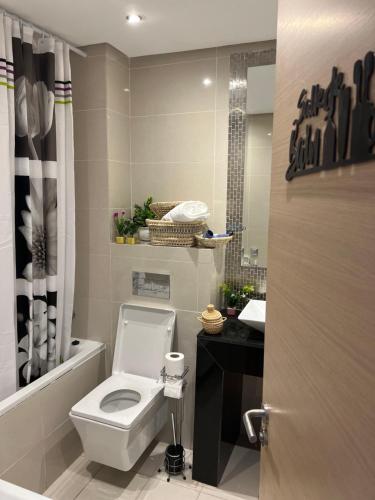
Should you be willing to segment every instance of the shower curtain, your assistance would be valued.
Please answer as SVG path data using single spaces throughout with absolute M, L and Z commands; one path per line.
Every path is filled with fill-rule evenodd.
M 75 259 L 75 222 L 74 191 L 72 103 L 70 73 L 69 49 L 66 44 L 51 37 L 44 37 L 34 32 L 32 28 L 3 16 L 2 29 L 6 45 L 11 47 L 12 53 L 8 54 L 9 71 L 8 90 L 14 92 L 9 101 L 15 100 L 9 127 L 14 129 L 14 146 L 9 157 L 9 171 L 14 170 L 13 185 L 15 260 L 14 258 L 16 307 L 16 365 L 12 369 L 17 372 L 18 387 L 24 386 L 43 375 L 69 356 L 70 338 L 73 303 Z M 11 36 L 7 26 L 11 25 Z

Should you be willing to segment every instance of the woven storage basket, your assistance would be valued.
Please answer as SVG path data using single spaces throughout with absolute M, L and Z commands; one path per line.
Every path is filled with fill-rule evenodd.
M 196 245 L 195 235 L 203 232 L 206 226 L 204 222 L 175 222 L 147 219 L 146 222 L 150 230 L 150 235 L 151 245 L 162 246 L 192 247 Z
M 158 219 L 160 219 L 179 204 L 182 202 L 180 201 L 171 201 L 167 202 L 154 202 L 150 204 L 150 209 L 154 212 Z
M 198 246 L 208 248 L 215 248 L 219 247 L 224 246 L 230 242 L 232 240 L 233 236 L 222 237 L 214 238 L 205 238 L 204 236 L 200 235 L 196 235 L 195 237 L 197 241 L 198 245 Z

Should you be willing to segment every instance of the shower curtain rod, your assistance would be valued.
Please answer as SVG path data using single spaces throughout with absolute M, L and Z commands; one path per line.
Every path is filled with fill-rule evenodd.
M 69 49 L 77 54 L 82 57 L 87 57 L 87 54 L 73 45 L 52 33 L 42 29 L 34 24 L 21 18 L 13 13 L 9 12 L 2 8 L 0 8 L 0 12 L 6 15 L 14 20 L 19 21 L 23 25 L 28 26 L 32 28 L 37 32 L 43 35 L 51 36 L 60 41 L 67 43 Z

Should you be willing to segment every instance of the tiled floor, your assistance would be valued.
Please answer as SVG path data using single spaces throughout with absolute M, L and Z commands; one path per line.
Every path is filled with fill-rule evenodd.
M 134 500 L 213 500 L 217 499 L 228 500 L 237 500 L 241 499 L 252 500 L 257 500 L 259 481 L 259 453 L 242 447 L 235 447 L 224 474 L 219 489 L 192 480 L 191 471 L 186 469 L 187 481 L 183 480 L 181 476 L 175 477 L 168 483 L 167 476 L 164 472 L 158 474 L 158 469 L 163 462 L 166 444 L 162 443 L 153 444 L 136 465 L 132 471 L 124 472 L 87 461 L 83 456 L 79 457 L 63 475 L 54 482 L 44 494 L 54 500 Z M 186 452 L 186 462 L 191 463 L 192 452 Z

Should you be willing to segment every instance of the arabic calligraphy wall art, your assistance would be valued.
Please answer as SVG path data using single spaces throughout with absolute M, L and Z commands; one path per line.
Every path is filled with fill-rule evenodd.
M 317 84 L 312 86 L 309 97 L 307 89 L 302 90 L 298 100 L 297 107 L 300 111 L 299 116 L 293 123 L 293 129 L 290 136 L 289 165 L 285 177 L 288 182 L 296 177 L 363 162 L 375 159 L 373 151 L 375 143 L 375 107 L 371 100 L 371 79 L 374 72 L 374 52 L 369 51 L 363 60 L 357 60 L 354 65 L 353 72 L 353 80 L 355 87 L 355 95 L 353 100 L 351 86 L 347 86 L 344 82 L 344 74 L 338 71 L 337 66 L 332 68 L 331 80 L 326 89 Z M 305 122 L 319 116 L 320 112 L 325 113 L 324 119 L 325 125 L 320 128 Z

